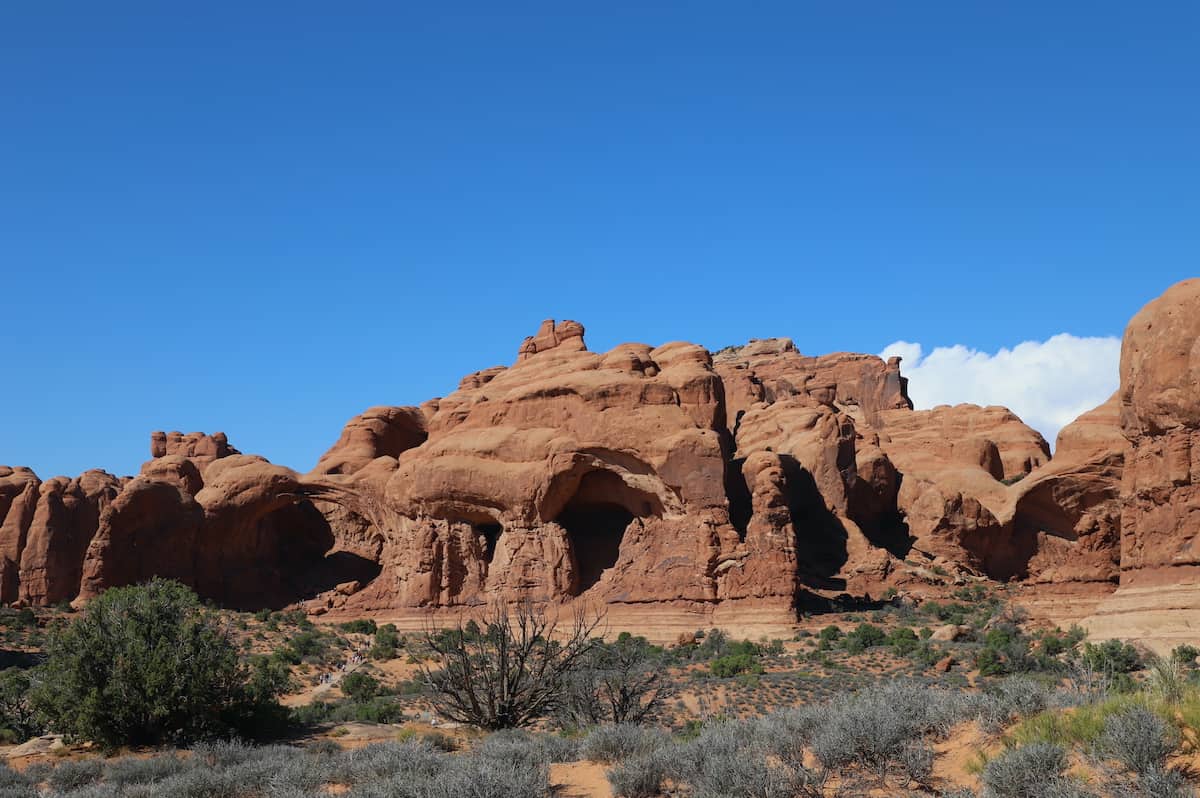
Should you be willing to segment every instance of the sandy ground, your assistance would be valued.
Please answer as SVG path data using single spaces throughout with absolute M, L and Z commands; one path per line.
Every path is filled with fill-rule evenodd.
M 551 766 L 550 781 L 560 798 L 612 798 L 613 794 L 605 774 L 605 766 L 587 761 L 581 762 L 555 764 Z

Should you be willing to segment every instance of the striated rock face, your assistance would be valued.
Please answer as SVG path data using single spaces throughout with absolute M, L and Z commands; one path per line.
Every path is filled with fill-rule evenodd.
M 1129 323 L 1121 347 L 1120 427 L 1129 444 L 1125 452 L 1120 498 L 1120 587 L 1085 624 L 1097 635 L 1146 639 L 1164 648 L 1195 637 L 1192 622 L 1200 608 L 1200 278 L 1180 282 L 1143 308 Z
M 1139 312 L 1130 323 L 1122 344 L 1121 365 L 1120 413 L 1122 430 L 1131 445 L 1124 474 L 1122 524 L 1122 582 L 1150 578 L 1154 571 L 1173 581 L 1170 569 L 1200 566 L 1200 278 L 1178 283 Z

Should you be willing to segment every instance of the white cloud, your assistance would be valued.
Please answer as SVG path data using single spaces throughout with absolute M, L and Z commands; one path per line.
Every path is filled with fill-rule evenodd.
M 903 357 L 901 372 L 910 379 L 909 394 L 918 410 L 942 404 L 968 403 L 1006 406 L 1037 430 L 1053 445 L 1059 429 L 1081 414 L 1104 402 L 1118 388 L 1120 339 L 1115 337 L 1082 338 L 1063 333 L 1042 342 L 1028 341 L 992 354 L 957 345 L 935 348 L 926 355 L 920 343 L 897 341 L 887 346 L 881 354 L 884 358 L 896 355 Z

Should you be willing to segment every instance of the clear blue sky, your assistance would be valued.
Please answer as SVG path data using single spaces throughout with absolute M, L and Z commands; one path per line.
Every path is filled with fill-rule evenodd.
M 135 474 L 153 429 L 226 430 L 235 446 L 306 471 L 352 415 L 373 404 L 409 404 L 451 391 L 463 373 L 512 360 L 518 344 L 545 316 L 582 320 L 593 350 L 628 341 L 692 340 L 714 347 L 762 336 L 791 335 L 804 352 L 877 351 L 896 339 L 990 350 L 1057 334 L 1118 335 L 1131 313 L 1174 281 L 1200 272 L 1200 5 L 1193 3 L 859 3 L 129 3 L 8 3 L 0 12 L 0 342 L 0 463 L 32 465 L 43 477 L 95 467 Z

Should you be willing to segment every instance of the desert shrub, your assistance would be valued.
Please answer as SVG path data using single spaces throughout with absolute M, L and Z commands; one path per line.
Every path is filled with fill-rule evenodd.
M 1194 798 L 1195 792 L 1184 775 L 1173 769 L 1154 768 L 1138 775 L 1132 784 L 1124 785 L 1114 793 L 1115 798 Z
M 1104 728 L 1098 742 L 1098 748 L 1106 755 L 1117 760 L 1130 771 L 1140 774 L 1164 768 L 1167 757 L 1177 745 L 1175 729 L 1149 710 L 1140 706 L 1134 706 L 1125 711 L 1108 717 L 1104 723 Z
M 831 648 L 833 644 L 842 638 L 842 633 L 840 628 L 834 625 L 829 625 L 820 630 L 818 637 L 819 642 L 817 647 L 823 650 L 827 650 Z
M 371 619 L 356 619 L 351 621 L 339 624 L 338 628 L 347 633 L 355 633 L 372 635 L 376 634 L 378 628 L 376 622 Z
M 1005 721 L 1013 717 L 1024 717 L 1036 714 L 1046 709 L 1050 704 L 1052 696 L 1052 686 L 1035 678 L 1024 676 L 1013 676 L 990 684 L 985 694 L 994 702 L 995 710 L 1002 715 Z
M 905 627 L 898 627 L 889 634 L 887 638 L 887 642 L 898 656 L 906 656 L 916 649 L 919 643 L 917 635 L 911 628 Z
M 1163 657 L 1152 655 L 1147 662 L 1147 685 L 1151 691 L 1170 704 L 1179 703 L 1183 698 L 1189 682 L 1187 667 L 1179 660 L 1174 657 Z
M 921 774 L 906 772 L 907 765 L 914 761 L 904 750 L 910 744 L 929 734 L 942 735 L 956 722 L 965 716 L 968 708 L 945 693 L 907 683 L 892 683 L 836 699 L 827 706 L 828 717 L 812 737 L 812 751 L 823 767 L 835 771 L 847 771 L 863 768 L 882 780 L 897 771 L 918 781 Z
M 375 632 L 374 644 L 368 653 L 372 659 L 381 660 L 389 660 L 395 658 L 397 649 L 403 645 L 396 626 L 390 623 L 379 627 Z
M 319 701 L 293 708 L 290 715 L 290 720 L 293 724 L 301 726 L 310 726 L 321 723 L 367 722 L 388 724 L 401 722 L 404 718 L 403 707 L 391 696 L 379 696 L 362 702 L 351 700 L 336 702 L 323 702 Z
M 1200 657 L 1200 649 L 1187 644 L 1183 644 L 1173 649 L 1170 656 L 1175 661 L 1190 667 L 1195 665 L 1197 657 Z
M 342 678 L 339 686 L 344 694 L 353 701 L 357 703 L 366 703 L 378 695 L 380 691 L 380 685 L 378 681 L 369 675 L 357 671 L 347 674 Z
M 473 620 L 454 629 L 426 632 L 425 643 L 432 652 L 432 664 L 421 663 L 422 677 L 430 689 L 432 705 L 443 717 L 493 731 L 526 726 L 561 709 L 569 694 L 570 679 L 587 660 L 598 643 L 592 636 L 604 616 L 587 617 L 580 611 L 565 634 L 557 634 L 557 620 L 549 617 L 544 607 L 526 603 L 513 608 L 499 601 L 482 614 L 484 632 Z
M 46 663 L 39 668 L 39 680 L 30 693 L 34 704 L 48 719 L 50 727 L 73 737 L 93 740 L 107 746 L 185 741 L 223 735 L 238 729 L 254 731 L 260 710 L 274 710 L 274 696 L 254 695 L 249 688 L 250 676 L 230 638 L 213 615 L 202 609 L 194 593 L 179 583 L 158 579 L 141 586 L 110 589 L 90 603 L 82 615 L 49 636 Z
M 664 782 L 667 777 L 667 766 L 662 756 L 657 752 L 639 754 L 626 758 L 608 770 L 607 777 L 615 795 L 624 798 L 650 798 L 661 794 Z
M 760 746 L 741 744 L 734 738 L 725 744 L 711 745 L 700 744 L 692 754 L 688 769 L 682 773 L 678 763 L 674 764 L 675 779 L 693 787 L 694 798 L 795 798 L 799 796 L 819 795 L 819 779 L 809 771 L 774 762 Z
M 31 782 L 28 776 L 12 769 L 6 762 L 0 761 L 0 790 L 11 790 L 15 791 L 27 788 L 32 788 Z
M 739 653 L 720 656 L 710 662 L 710 668 L 712 675 L 718 678 L 730 678 L 744 673 L 759 674 L 763 672 L 763 667 L 754 654 L 746 653 Z
M 50 774 L 48 780 L 50 786 L 54 789 L 60 791 L 72 791 L 99 781 L 103 774 L 104 768 L 102 761 L 95 759 L 82 759 L 84 760 L 65 761 L 57 765 Z
M 952 602 L 944 604 L 936 601 L 926 601 L 919 608 L 924 612 L 947 624 L 958 625 L 964 625 L 971 612 L 968 607 L 960 603 Z
M 898 753 L 896 759 L 899 770 L 910 780 L 921 785 L 929 785 L 933 770 L 934 751 L 926 742 L 918 740 L 914 740 L 901 748 Z
M 383 785 L 389 780 L 397 777 L 412 783 L 421 783 L 440 774 L 445 767 L 448 754 L 438 751 L 424 741 L 408 741 L 410 742 L 378 744 L 345 752 L 333 760 L 328 780 L 353 786 L 364 785 Z
M 536 734 L 521 730 L 503 730 L 491 734 L 475 748 L 475 753 L 481 756 L 516 762 L 525 762 L 535 765 L 545 765 L 553 763 L 574 761 L 579 754 L 579 742 L 556 735 L 542 733 Z
M 0 729 L 9 731 L 15 740 L 22 741 L 43 732 L 43 725 L 37 716 L 29 697 L 31 684 L 29 672 L 18 668 L 9 668 L 0 672 Z
M 861 623 L 844 638 L 843 645 L 848 652 L 854 654 L 860 653 L 871 647 L 882 645 L 887 641 L 887 634 L 880 628 L 868 623 Z
M 187 763 L 176 755 L 172 753 L 142 759 L 131 757 L 123 757 L 109 761 L 105 766 L 104 781 L 119 786 L 147 784 L 158 782 L 178 774 L 188 767 Z
M 428 795 L 432 798 L 512 798 L 550 798 L 552 794 L 550 788 L 547 768 L 480 757 L 454 757 L 446 771 L 430 784 Z
M 1117 640 L 1108 640 L 1098 644 L 1085 643 L 1082 655 L 1082 662 L 1095 671 L 1110 675 L 1130 673 L 1140 669 L 1142 665 L 1141 657 L 1137 649 L 1130 645 Z
M 1046 798 L 1052 789 L 1061 789 L 1067 762 L 1063 747 L 1048 743 L 1035 743 L 1007 751 L 988 762 L 981 776 L 985 798 Z
M 645 638 L 623 633 L 614 642 L 597 644 L 567 679 L 563 713 L 570 722 L 585 726 L 603 723 L 642 723 L 654 716 L 673 693 L 672 684 L 664 676 L 663 650 L 648 643 Z
M 580 753 L 590 761 L 609 763 L 618 762 L 633 755 L 648 753 L 666 744 L 668 738 L 661 730 L 629 724 L 617 724 L 597 727 L 591 731 L 581 744 Z
M 1002 621 L 995 624 L 984 636 L 984 647 L 976 654 L 976 664 L 983 676 L 997 676 L 1025 672 L 1042 669 L 1053 669 L 1057 661 L 1050 657 L 1040 659 L 1031 654 L 1030 641 L 1015 623 Z
M 757 721 L 756 735 L 769 752 L 779 757 L 782 761 L 792 764 L 803 764 L 805 752 L 817 732 L 825 722 L 827 715 L 826 707 L 819 705 L 808 705 L 801 707 L 787 709 L 775 712 Z

